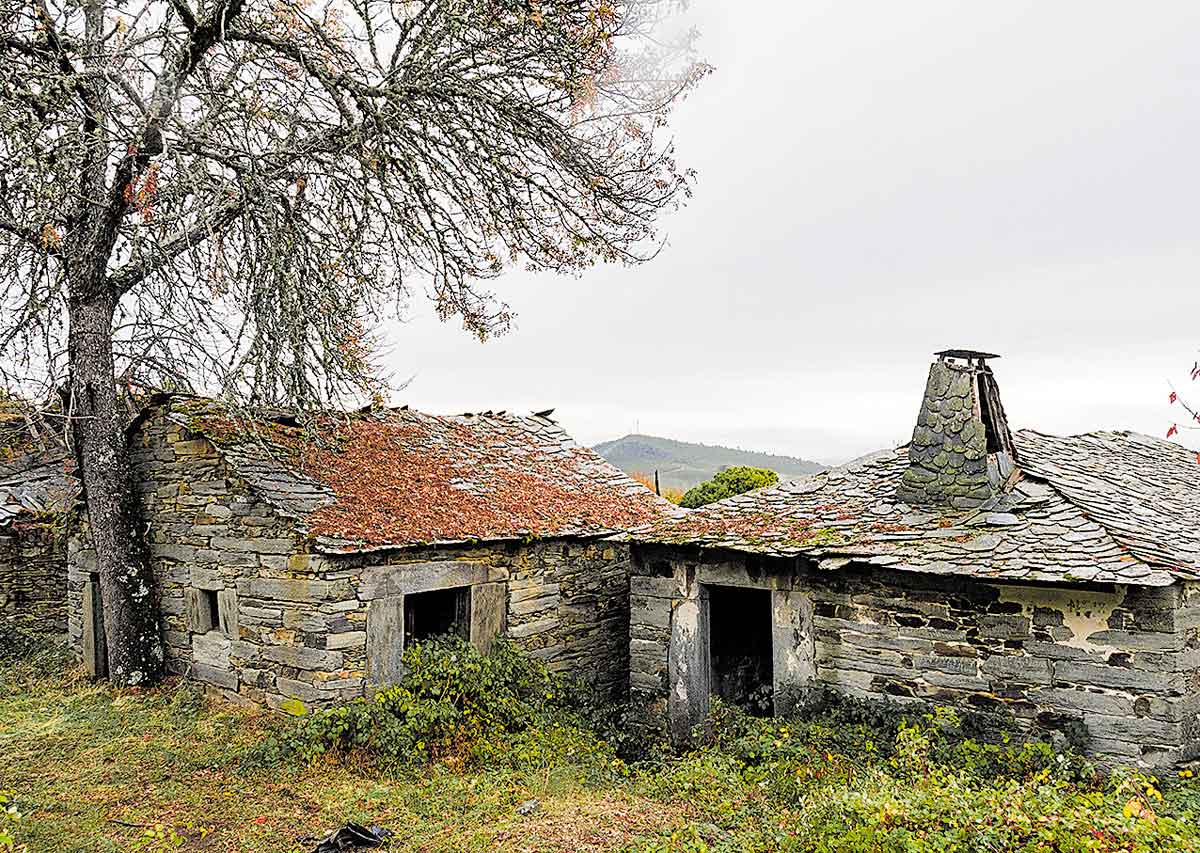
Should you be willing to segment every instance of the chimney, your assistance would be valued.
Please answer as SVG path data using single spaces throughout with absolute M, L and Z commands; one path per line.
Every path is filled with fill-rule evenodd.
M 995 379 L 986 361 L 999 356 L 968 350 L 946 350 L 936 354 L 938 360 L 931 365 L 924 397 L 909 449 L 909 464 L 898 490 L 898 498 L 905 503 L 928 506 L 932 505 L 966 509 L 978 507 L 1004 491 L 1016 469 L 1017 459 Z

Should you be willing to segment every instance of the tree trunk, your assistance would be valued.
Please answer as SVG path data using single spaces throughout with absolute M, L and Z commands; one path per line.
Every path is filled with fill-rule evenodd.
M 140 507 L 125 436 L 125 413 L 118 405 L 114 376 L 112 328 L 116 299 L 104 282 L 81 282 L 76 277 L 69 309 L 69 345 L 71 372 L 72 432 L 80 465 L 91 539 L 95 549 L 106 631 L 109 678 L 115 683 L 125 685 L 147 685 L 159 680 L 163 663 L 163 649 L 155 586 L 139 519 Z

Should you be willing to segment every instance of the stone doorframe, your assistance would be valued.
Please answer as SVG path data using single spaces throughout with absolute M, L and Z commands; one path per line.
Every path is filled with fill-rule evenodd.
M 776 714 L 785 713 L 804 689 L 812 685 L 816 678 L 815 636 L 813 624 L 813 602 L 810 593 L 796 588 L 778 588 L 778 579 L 770 577 L 751 577 L 744 569 L 728 564 L 718 566 L 702 565 L 681 567 L 676 570 L 677 596 L 672 602 L 670 622 L 668 713 L 672 738 L 678 743 L 687 742 L 695 728 L 704 724 L 709 714 L 712 683 L 710 652 L 710 586 L 723 586 L 769 590 L 771 594 L 772 665 Z
M 374 594 L 367 604 L 366 634 L 367 686 L 374 687 L 395 683 L 403 676 L 402 656 L 404 649 L 405 597 L 431 591 L 465 587 L 470 588 L 469 621 L 469 642 L 485 655 L 497 637 L 505 632 L 507 620 L 507 582 L 491 580 L 490 567 L 482 563 L 448 560 L 406 564 L 395 564 L 371 567 L 364 572 L 360 587 L 360 595 Z

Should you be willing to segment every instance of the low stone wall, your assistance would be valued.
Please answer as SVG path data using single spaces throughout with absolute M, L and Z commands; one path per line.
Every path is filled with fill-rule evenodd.
M 774 624 L 776 689 L 825 683 L 848 695 L 946 705 L 968 709 L 1011 712 L 1022 726 L 1056 728 L 1075 720 L 1087 726 L 1090 753 L 1109 761 L 1158 768 L 1200 757 L 1200 640 L 1200 594 L 1193 584 L 1159 588 L 1119 587 L 1044 587 L 983 583 L 959 576 L 918 575 L 878 569 L 820 572 L 801 562 L 638 545 L 635 549 L 631 585 L 631 684 L 636 691 L 666 697 L 684 728 L 708 707 L 704 665 L 702 606 L 693 618 L 688 604 L 720 592 L 711 586 L 750 586 L 788 593 L 812 605 L 809 624 L 796 624 L 797 606 L 774 607 Z
M 7 624 L 26 632 L 62 639 L 67 629 L 67 571 L 65 549 L 61 537 L 51 525 L 20 519 L 0 530 L 0 618 Z
M 589 678 L 602 692 L 623 693 L 628 679 L 628 546 L 582 539 L 397 550 L 354 555 L 313 554 L 291 519 L 283 518 L 245 486 L 210 443 L 158 414 L 143 423 L 133 450 L 163 616 L 167 670 L 199 681 L 227 700 L 294 709 L 362 696 L 372 683 L 387 682 L 400 649 L 404 594 L 470 584 L 477 600 L 481 633 L 502 631 L 557 670 Z M 94 561 L 82 529 L 70 547 L 70 639 L 81 652 L 95 645 L 85 644 Z M 377 657 L 382 663 L 371 664 L 368 639 L 374 628 Z

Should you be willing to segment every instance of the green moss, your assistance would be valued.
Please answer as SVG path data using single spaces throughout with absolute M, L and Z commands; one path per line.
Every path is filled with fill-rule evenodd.
M 286 699 L 279 704 L 280 710 L 292 716 L 304 716 L 307 712 L 307 708 L 303 702 L 297 699 Z

